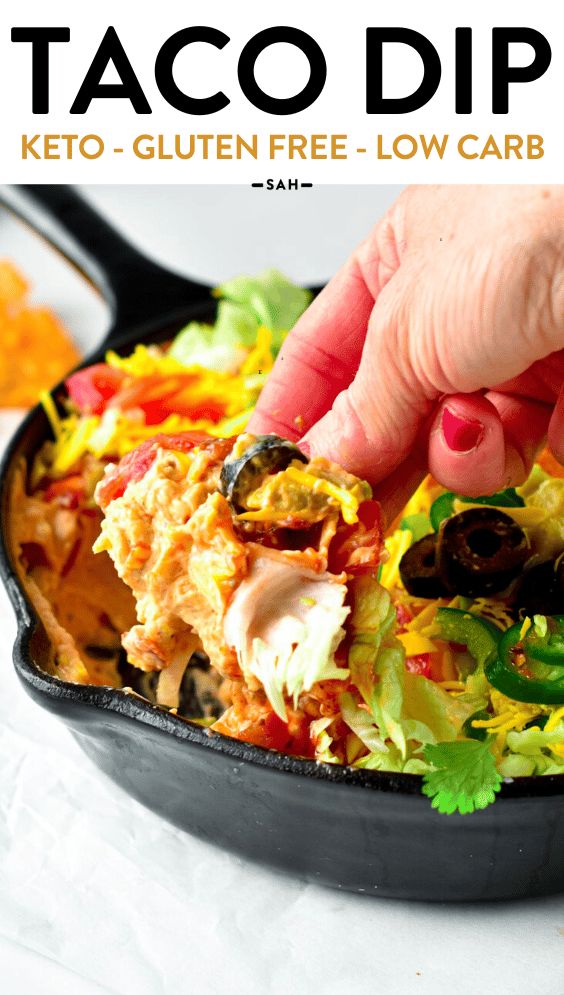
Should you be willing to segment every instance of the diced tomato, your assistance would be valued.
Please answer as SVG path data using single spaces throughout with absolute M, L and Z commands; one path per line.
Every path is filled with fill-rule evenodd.
M 82 413 L 99 415 L 103 413 L 110 399 L 114 397 L 122 386 L 125 376 L 123 372 L 103 363 L 90 366 L 71 375 L 65 382 L 66 388 L 71 400 Z
M 295 728 L 292 728 L 292 737 L 289 744 L 286 749 L 292 755 L 311 758 L 315 756 L 315 746 L 309 734 L 310 720 L 306 715 L 300 717 L 298 724 L 294 723 Z
M 97 489 L 97 500 L 103 510 L 115 499 L 123 495 L 129 483 L 141 480 L 155 461 L 159 449 L 170 450 L 187 453 L 197 446 L 213 451 L 213 459 L 224 459 L 234 444 L 234 439 L 217 439 L 201 432 L 185 432 L 174 434 L 161 433 L 145 441 L 125 456 L 107 472 Z
M 172 414 L 189 418 L 193 421 L 204 419 L 216 424 L 225 416 L 226 408 L 225 404 L 215 404 L 210 401 L 203 402 L 197 405 L 184 402 L 181 395 L 175 395 L 171 397 L 139 405 L 145 414 L 145 420 L 147 425 L 159 424 Z
M 217 424 L 226 414 L 226 403 L 217 399 L 195 400 L 191 388 L 197 377 L 194 373 L 183 373 L 167 375 L 155 374 L 130 378 L 124 372 L 101 362 L 81 370 L 67 378 L 66 386 L 70 399 L 82 413 L 100 415 L 109 407 L 115 407 L 123 411 L 139 409 L 144 412 L 146 425 L 158 425 L 172 413 L 194 420 L 205 419 Z
M 51 564 L 44 549 L 39 543 L 33 542 L 23 542 L 20 547 L 22 559 L 24 560 L 28 568 L 32 569 L 36 567 L 51 567 Z
M 85 494 L 85 486 L 83 477 L 77 473 L 68 477 L 49 483 L 43 495 L 44 501 L 49 502 L 56 500 L 63 506 L 67 508 L 76 508 Z
M 226 414 L 226 404 L 217 400 L 205 400 L 195 401 L 190 388 L 197 379 L 196 374 L 187 372 L 165 376 L 156 374 L 138 377 L 127 383 L 111 400 L 110 407 L 116 407 L 122 410 L 138 408 L 144 412 L 146 424 L 151 425 L 160 423 L 172 413 L 189 418 L 194 421 L 204 418 L 216 423 Z
M 81 540 L 80 538 L 75 541 L 61 572 L 61 576 L 63 577 L 67 576 L 75 564 L 81 547 Z
M 266 717 L 261 719 L 252 725 L 245 728 L 244 734 L 241 734 L 241 738 L 246 742 L 269 749 L 273 749 L 282 752 L 287 752 L 287 747 L 290 741 L 290 735 L 287 723 L 283 722 L 274 712 L 269 712 Z
M 336 573 L 344 571 L 351 574 L 358 575 L 375 572 L 380 562 L 383 546 L 383 523 L 380 505 L 376 500 L 368 500 L 359 505 L 358 514 L 359 521 L 354 525 L 343 525 L 339 527 L 330 547 L 329 556 L 329 570 Z
M 451 654 L 443 651 L 447 648 L 445 644 L 437 640 L 436 643 L 440 651 L 431 655 L 431 670 L 430 675 L 431 679 L 437 682 L 459 680 L 459 675 Z
M 411 621 L 413 617 L 407 606 L 401 602 L 395 603 L 397 622 L 399 631 L 402 631 L 407 624 Z
M 408 672 L 431 678 L 432 666 L 431 654 L 426 653 L 423 654 L 407 657 L 405 661 L 405 667 Z
M 289 723 L 285 723 L 274 712 L 270 712 L 265 719 L 250 728 L 246 728 L 243 737 L 245 741 L 264 748 L 271 749 L 297 756 L 308 757 L 314 756 L 314 747 L 309 736 L 309 729 L 310 721 L 306 715 L 297 716 L 291 715 Z
M 263 743 L 261 744 L 267 748 L 282 751 L 286 748 L 290 740 L 290 735 L 287 723 L 283 722 L 273 711 L 267 717 L 264 723 L 263 732 Z

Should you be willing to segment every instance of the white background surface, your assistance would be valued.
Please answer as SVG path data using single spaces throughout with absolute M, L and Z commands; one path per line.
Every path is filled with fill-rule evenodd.
M 433 905 L 361 898 L 286 879 L 221 852 L 170 827 L 103 778 L 78 749 L 63 725 L 31 702 L 18 685 L 9 660 L 15 626 L 4 594 L 0 594 L 0 984 L 1 995 L 91 995 L 102 992 L 136 995 L 182 995 L 193 992 L 256 995 L 309 995 L 313 992 L 406 995 L 456 991 L 458 995 L 564 995 L 564 898 L 489 905 Z M 104 187 L 88 193 L 145 248 L 168 265 L 212 282 L 241 271 L 276 264 L 304 283 L 327 278 L 385 208 L 396 191 L 389 188 L 324 188 L 301 194 L 258 195 L 247 190 Z M 14 258 L 34 280 L 37 299 L 53 304 L 85 346 L 102 336 L 105 309 L 70 270 L 19 226 L 0 213 L 0 254 Z M 4 414 L 0 426 L 7 434 L 12 420 Z

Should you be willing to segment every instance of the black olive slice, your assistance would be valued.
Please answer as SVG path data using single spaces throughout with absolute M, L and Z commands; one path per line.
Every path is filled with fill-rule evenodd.
M 518 584 L 513 597 L 513 607 L 523 615 L 543 614 L 548 615 L 564 614 L 564 558 L 562 559 L 545 561 L 532 567 L 524 573 Z
M 474 508 L 460 513 L 445 521 L 440 529 L 437 550 L 437 565 L 439 574 L 444 584 L 451 593 L 474 598 L 504 591 L 518 575 L 530 554 L 529 544 L 526 535 L 511 517 L 499 510 L 488 508 Z
M 245 497 L 259 486 L 262 478 L 267 474 L 273 474 L 285 469 L 296 459 L 304 463 L 308 463 L 308 459 L 294 444 L 275 435 L 257 436 L 255 441 L 239 456 L 232 455 L 225 460 L 220 475 L 220 491 L 236 508 L 245 507 Z
M 413 544 L 404 554 L 400 562 L 399 571 L 403 585 L 408 593 L 416 597 L 431 599 L 441 597 L 447 593 L 445 588 L 438 574 L 435 562 L 436 556 L 437 535 L 433 533 Z

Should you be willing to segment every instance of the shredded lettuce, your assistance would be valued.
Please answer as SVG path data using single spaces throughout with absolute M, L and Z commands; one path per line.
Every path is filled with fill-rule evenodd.
M 403 531 L 409 531 L 411 534 L 411 540 L 413 544 L 425 537 L 433 532 L 433 527 L 428 515 L 422 512 L 409 515 L 403 518 L 400 523 L 399 529 Z
M 402 722 L 406 740 L 413 741 L 412 752 L 415 755 L 421 753 L 425 745 L 429 744 L 433 744 L 437 742 L 437 737 L 430 727 L 420 720 L 414 719 L 403 719 Z
M 420 675 L 406 672 L 404 648 L 394 635 L 395 612 L 388 592 L 372 577 L 362 577 L 352 585 L 353 604 L 349 627 L 352 637 L 349 655 L 351 678 L 363 699 L 363 706 L 359 708 L 350 692 L 341 696 L 341 713 L 345 722 L 371 752 L 354 763 L 364 769 L 399 770 L 414 773 L 422 773 L 431 769 L 430 760 L 419 755 L 426 746 L 456 740 L 464 723 L 485 701 L 481 687 L 461 700 L 450 695 L 438 684 Z
M 544 481 L 551 479 L 549 474 L 545 472 L 539 464 L 534 464 L 532 471 L 524 484 L 516 488 L 518 494 L 527 504 L 529 498 L 538 488 Z
M 175 338 L 169 351 L 168 355 L 186 366 L 197 366 L 223 373 L 234 373 L 239 369 L 247 354 L 247 347 L 252 347 L 256 341 L 257 325 L 252 315 L 226 301 L 221 301 L 218 307 L 217 321 L 214 326 L 206 325 L 194 321 L 189 323 Z
M 378 770 L 390 772 L 403 772 L 405 765 L 405 761 L 400 752 L 395 746 L 390 746 L 387 753 L 383 754 L 379 752 L 372 752 L 367 755 L 356 760 L 353 766 L 357 768 L 369 770 Z
M 230 341 L 249 348 L 253 347 L 256 341 L 257 333 L 257 323 L 254 317 L 248 310 L 228 300 L 220 300 L 217 309 L 216 321 L 213 327 L 214 335 L 218 340 Z
M 421 775 L 430 771 L 431 765 L 424 760 L 418 757 L 414 757 L 406 761 L 401 772 L 405 773 Z
M 260 681 L 273 708 L 282 720 L 286 720 L 285 697 L 292 697 L 296 705 L 300 694 L 322 680 L 346 680 L 350 670 L 336 665 L 335 652 L 345 634 L 343 624 L 350 610 L 344 603 L 347 592 L 346 585 L 337 582 L 329 575 L 317 574 L 265 556 L 257 556 L 248 574 L 235 591 L 224 617 L 224 634 L 227 644 L 234 647 L 244 673 Z
M 543 559 L 547 559 L 560 553 L 564 548 L 564 479 L 551 477 L 536 464 L 528 479 L 522 487 L 518 489 L 519 494 L 523 497 L 528 508 L 537 508 L 546 515 L 539 523 L 528 529 L 533 551 Z
M 290 330 L 311 301 L 311 292 L 295 285 L 276 269 L 270 269 L 253 277 L 245 276 L 234 277 L 217 288 L 216 295 L 238 305 L 248 313 L 254 315 L 255 321 L 271 329 L 274 334 L 273 344 L 277 351 L 283 342 L 283 333 Z
M 498 768 L 503 777 L 512 778 L 524 776 L 530 776 L 536 773 L 536 764 L 533 758 L 511 753 L 501 759 L 498 764 Z
M 413 756 L 405 760 L 396 746 L 390 745 L 386 755 L 375 751 L 356 760 L 352 766 L 362 769 L 422 775 L 432 770 L 432 766 L 421 757 Z
M 407 754 L 407 747 L 406 736 L 402 721 L 402 714 L 405 670 L 404 663 L 405 656 L 403 648 L 400 643 L 394 640 L 394 644 L 382 647 L 375 664 L 374 671 L 377 681 L 372 697 L 371 710 L 377 725 L 389 738 L 396 747 L 405 761 Z
M 192 321 L 174 339 L 168 355 L 186 366 L 197 366 L 223 373 L 233 373 L 239 370 L 248 352 L 256 346 L 259 327 L 264 326 L 271 331 L 270 344 L 274 356 L 279 350 L 287 331 L 291 329 L 311 300 L 311 293 L 293 284 L 282 274 L 275 270 L 269 270 L 255 277 L 239 276 L 218 287 L 214 293 L 220 299 L 214 326 Z
M 351 672 L 351 678 L 361 694 L 365 702 L 370 708 L 374 689 L 374 667 L 382 642 L 392 631 L 395 621 L 395 611 L 389 594 L 380 583 L 367 575 L 356 580 L 352 586 L 353 604 L 349 625 L 353 637 L 349 652 L 349 665 Z
M 334 679 L 343 680 L 348 677 L 349 671 L 334 664 L 334 653 L 344 634 L 343 624 L 348 613 L 348 607 L 338 609 L 317 603 L 307 611 L 303 622 L 296 620 L 294 636 L 291 643 L 284 647 L 270 645 L 260 638 L 254 638 L 252 646 L 252 658 L 247 665 L 249 672 L 259 679 L 274 710 L 284 722 L 287 717 L 284 695 L 292 696 L 295 706 L 301 693 L 308 690 L 319 681 Z
M 339 701 L 342 718 L 348 726 L 371 752 L 389 753 L 389 749 L 377 731 L 373 718 L 369 712 L 356 706 L 353 696 L 349 692 L 345 692 L 340 697 Z
M 400 721 L 403 699 L 403 682 L 405 673 L 403 648 L 393 635 L 395 613 L 389 593 L 372 577 L 368 575 L 358 579 L 352 587 L 353 607 L 349 626 L 353 636 L 349 652 L 349 664 L 352 680 L 358 689 L 382 737 L 390 739 L 405 760 L 406 754 L 406 738 Z
M 516 731 L 510 731 L 507 736 L 507 745 L 512 752 L 538 758 L 544 750 L 549 750 L 554 746 L 564 747 L 564 719 L 551 730 L 541 729 L 537 726 L 532 726 L 520 732 Z
M 406 672 L 404 682 L 404 715 L 413 722 L 416 720 L 428 730 L 427 735 L 421 742 L 434 742 L 454 740 L 460 733 L 464 722 L 486 701 L 473 699 L 463 702 L 449 694 L 438 684 L 420 675 Z
M 317 761 L 333 764 L 340 764 L 339 759 L 331 750 L 333 740 L 327 730 L 333 721 L 333 717 L 323 717 L 312 722 L 309 729 L 310 737 L 315 745 L 315 753 Z

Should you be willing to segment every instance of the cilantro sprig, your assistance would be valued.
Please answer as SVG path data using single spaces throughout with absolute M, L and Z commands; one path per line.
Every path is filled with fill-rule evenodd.
M 432 800 L 433 807 L 443 814 L 469 814 L 478 809 L 483 809 L 495 801 L 495 793 L 499 791 L 503 779 L 497 770 L 491 748 L 492 736 L 488 736 L 484 741 L 474 740 L 463 740 L 426 745 L 424 752 L 425 759 L 433 765 L 433 769 L 424 775 L 422 792 Z

